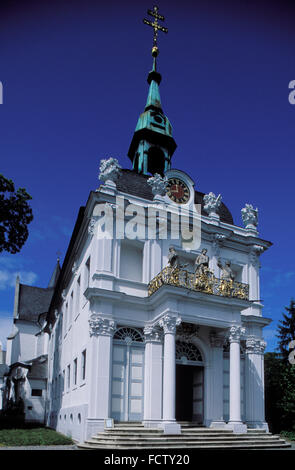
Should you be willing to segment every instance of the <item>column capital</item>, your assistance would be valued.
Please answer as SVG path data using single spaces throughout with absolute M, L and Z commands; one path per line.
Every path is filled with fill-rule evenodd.
M 260 338 L 253 336 L 249 336 L 246 340 L 246 353 L 249 354 L 263 354 L 266 346 L 266 342 Z
M 228 334 L 228 338 L 230 343 L 235 342 L 240 342 L 241 336 L 241 335 L 245 333 L 245 328 L 242 327 L 238 325 L 232 325 L 229 329 Z
M 176 332 L 176 328 L 181 322 L 181 317 L 174 314 L 166 314 L 161 318 L 159 322 L 159 326 L 163 328 L 164 332 L 164 334 L 174 334 L 174 336 Z
M 163 335 L 161 329 L 159 325 L 148 325 L 144 327 L 144 329 L 145 341 L 148 342 L 158 342 L 156 343 L 162 342 Z
M 114 332 L 116 327 L 116 323 L 113 320 L 101 317 L 99 314 L 92 313 L 94 314 L 91 314 L 88 321 L 89 323 L 89 328 L 90 336 L 101 336 L 99 335 L 108 336 L 112 336 Z

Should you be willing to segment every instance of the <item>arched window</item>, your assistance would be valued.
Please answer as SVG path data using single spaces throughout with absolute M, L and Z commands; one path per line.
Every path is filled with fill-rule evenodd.
M 144 342 L 144 337 L 142 332 L 138 329 L 133 328 L 129 327 L 121 327 L 115 332 L 114 336 L 114 340 L 117 340 L 124 341 L 128 344 L 129 342 L 129 344 L 133 342 Z
M 181 362 L 190 361 L 199 362 L 203 362 L 202 356 L 199 350 L 193 343 L 189 343 L 180 341 L 176 341 L 176 360 L 183 361 Z

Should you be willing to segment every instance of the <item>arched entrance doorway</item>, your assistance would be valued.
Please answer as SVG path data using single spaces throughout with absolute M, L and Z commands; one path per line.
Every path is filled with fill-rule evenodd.
M 143 388 L 144 370 L 144 337 L 141 330 L 128 327 L 120 327 L 115 333 L 113 339 L 112 370 L 112 387 L 111 414 L 112 418 L 117 421 L 141 421 L 143 417 L 143 400 L 144 392 Z
M 192 343 L 181 341 L 176 341 L 176 420 L 179 422 L 186 421 L 203 424 L 204 416 L 204 367 L 202 355 L 197 347 Z

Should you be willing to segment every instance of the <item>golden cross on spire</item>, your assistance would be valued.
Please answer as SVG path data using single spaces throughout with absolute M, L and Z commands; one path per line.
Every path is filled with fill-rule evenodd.
M 153 44 L 152 53 L 153 57 L 157 57 L 159 50 L 158 52 L 157 39 L 158 31 L 162 31 L 163 32 L 168 33 L 168 29 L 162 26 L 158 23 L 158 20 L 164 21 L 165 20 L 164 16 L 160 15 L 157 10 L 159 10 L 157 6 L 153 6 L 153 10 L 147 10 L 147 13 L 155 18 L 153 22 L 146 19 L 142 19 L 144 23 L 150 26 L 154 29 Z

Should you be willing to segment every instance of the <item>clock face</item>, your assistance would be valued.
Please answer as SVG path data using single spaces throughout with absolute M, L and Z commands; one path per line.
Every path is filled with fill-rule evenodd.
M 189 189 L 185 183 L 179 179 L 177 178 L 172 178 L 168 180 L 167 190 L 167 194 L 172 201 L 178 203 L 183 204 L 187 203 L 190 197 L 190 193 Z

